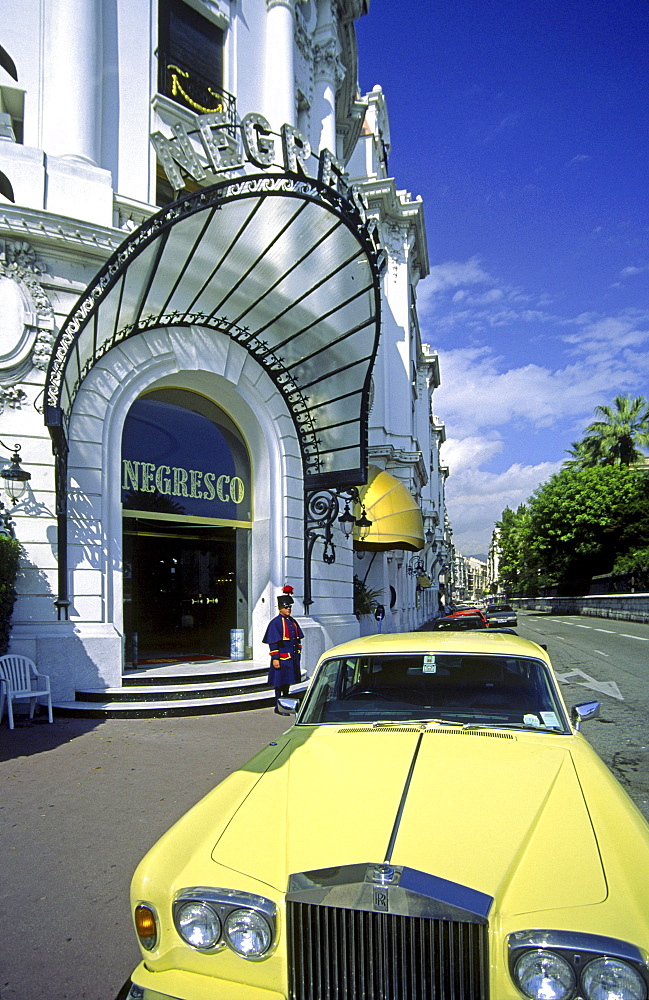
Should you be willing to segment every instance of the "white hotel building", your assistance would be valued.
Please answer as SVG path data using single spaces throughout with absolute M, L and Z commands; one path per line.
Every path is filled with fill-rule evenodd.
M 437 355 L 420 343 L 415 290 L 429 268 L 422 201 L 399 189 L 388 168 L 390 132 L 381 88 L 358 95 L 355 22 L 368 13 L 369 0 L 4 0 L 0 22 L 0 364 L 0 466 L 8 467 L 16 443 L 22 468 L 31 474 L 25 494 L 9 511 L 23 552 L 10 649 L 30 656 L 51 677 L 55 706 L 104 713 L 137 699 L 150 710 L 155 695 L 124 695 L 126 685 L 169 662 L 249 673 L 232 698 L 253 703 L 253 670 L 262 678 L 268 653 L 261 640 L 283 584 L 294 586 L 295 612 L 305 632 L 305 665 L 309 672 L 325 647 L 379 627 L 373 618 L 354 615 L 354 585 L 379 592 L 385 632 L 417 627 L 436 613 L 446 573 L 444 478 L 438 455 L 445 428 L 432 414 L 431 397 L 440 379 Z M 219 686 L 203 694 L 203 710 L 217 710 L 228 699 Z M 345 536 L 338 519 L 371 520 Z

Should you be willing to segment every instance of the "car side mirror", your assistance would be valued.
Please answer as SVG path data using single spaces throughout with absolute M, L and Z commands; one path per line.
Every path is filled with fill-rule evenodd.
M 582 703 L 574 705 L 571 710 L 571 720 L 575 729 L 579 731 L 581 727 L 581 723 L 587 720 L 599 717 L 600 711 L 600 703 L 596 701 Z
M 280 697 L 278 700 L 278 710 L 280 715 L 288 716 L 296 714 L 298 708 L 300 703 L 299 699 L 291 697 Z

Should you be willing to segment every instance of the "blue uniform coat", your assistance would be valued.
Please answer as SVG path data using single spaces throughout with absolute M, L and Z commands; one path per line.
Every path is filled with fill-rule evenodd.
M 262 641 L 270 646 L 271 663 L 269 669 L 268 682 L 271 686 L 276 687 L 298 683 L 301 678 L 300 664 L 301 654 L 301 640 L 304 636 L 299 624 L 290 616 L 285 617 L 279 614 L 269 622 Z M 279 670 L 272 666 L 272 659 L 279 659 L 281 665 Z

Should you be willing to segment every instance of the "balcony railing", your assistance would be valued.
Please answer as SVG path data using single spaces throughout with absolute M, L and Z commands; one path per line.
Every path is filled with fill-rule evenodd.
M 220 113 L 225 115 L 229 125 L 236 126 L 236 99 L 219 85 L 203 76 L 194 69 L 163 52 L 158 52 L 159 77 L 158 82 L 159 92 L 181 105 L 198 114 Z

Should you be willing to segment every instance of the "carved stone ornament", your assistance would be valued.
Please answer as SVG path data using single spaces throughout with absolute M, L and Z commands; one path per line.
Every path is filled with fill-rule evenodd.
M 40 277 L 46 270 L 46 265 L 38 258 L 33 248 L 24 241 L 6 242 L 4 249 L 0 254 L 0 383 L 14 384 L 29 371 L 32 365 L 44 371 L 47 367 L 54 339 L 54 317 L 52 304 L 42 285 Z M 6 405 L 19 406 L 24 395 L 13 389 L 8 393 L 3 394 Z
M 405 263 L 407 259 L 408 244 L 407 231 L 402 226 L 395 224 L 387 224 L 382 227 L 382 233 L 384 245 L 388 253 L 390 265 L 390 270 L 394 279 L 397 279 L 399 266 Z
M 339 41 L 333 38 L 322 44 L 316 44 L 314 50 L 316 79 L 331 82 L 338 89 L 345 80 L 346 68 L 340 58 L 341 51 Z
M 312 63 L 313 53 L 313 45 L 312 34 L 300 8 L 295 9 L 295 39 L 297 47 L 305 62 L 308 65 Z

